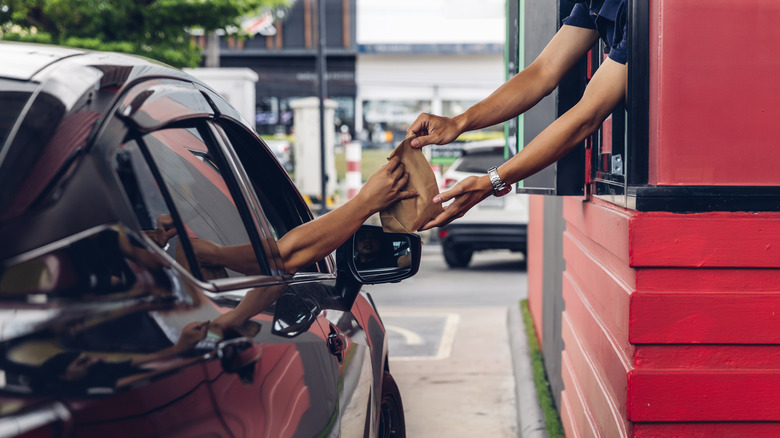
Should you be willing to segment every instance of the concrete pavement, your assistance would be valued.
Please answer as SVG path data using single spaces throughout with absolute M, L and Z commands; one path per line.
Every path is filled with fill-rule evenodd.
M 437 438 L 479 437 L 502 438 L 516 437 L 531 438 L 543 438 L 547 435 L 533 380 L 526 336 L 518 305 L 513 308 L 500 306 L 462 308 L 437 308 L 435 311 L 457 316 L 458 322 L 453 333 L 444 333 L 439 358 L 393 358 L 391 349 L 390 367 L 403 396 L 407 433 L 411 437 Z M 414 315 L 420 308 L 383 308 L 383 313 Z

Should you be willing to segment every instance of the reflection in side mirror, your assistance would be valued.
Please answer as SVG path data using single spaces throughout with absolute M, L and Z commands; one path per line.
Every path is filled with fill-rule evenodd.
M 416 273 L 419 267 L 421 248 L 421 242 L 419 236 L 413 234 L 393 233 L 384 233 L 381 227 L 376 226 L 364 225 L 356 233 L 339 251 L 348 257 L 350 270 L 359 282 L 366 284 L 372 284 L 394 282 L 410 277 Z M 340 261 L 345 257 L 339 257 Z

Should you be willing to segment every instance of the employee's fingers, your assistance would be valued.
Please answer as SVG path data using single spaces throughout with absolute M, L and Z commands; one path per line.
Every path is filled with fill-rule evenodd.
M 410 126 L 406 132 L 406 137 L 426 135 L 428 134 L 427 129 L 430 118 L 430 114 L 422 113 L 417 118 Z
M 423 135 L 425 136 L 419 136 L 412 140 L 410 143 L 413 148 L 421 148 L 427 145 L 436 143 L 432 136 L 428 135 Z
M 450 189 L 435 196 L 432 200 L 435 203 L 444 203 L 463 194 L 463 190 L 461 184 L 459 184 L 454 187 Z
M 419 231 L 424 231 L 436 227 L 444 226 L 453 220 L 457 218 L 457 211 L 454 209 L 449 209 L 449 208 L 440 214 L 435 218 L 424 225 Z

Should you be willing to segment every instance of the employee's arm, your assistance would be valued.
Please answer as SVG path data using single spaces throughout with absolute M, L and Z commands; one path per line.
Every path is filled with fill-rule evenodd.
M 627 66 L 607 58 L 599 68 L 589 83 L 580 101 L 571 109 L 544 130 L 516 155 L 498 168 L 499 177 L 507 184 L 513 184 L 541 170 L 561 158 L 597 129 L 620 101 L 625 98 L 627 86 Z M 444 225 L 461 216 L 472 207 L 492 194 L 492 186 L 487 174 L 479 177 L 474 176 L 466 178 L 450 190 L 441 194 L 433 201 L 444 202 L 455 199 L 437 218 L 425 225 L 424 229 Z
M 430 144 L 446 144 L 452 142 L 463 132 L 480 129 L 500 123 L 524 113 L 553 91 L 563 77 L 572 67 L 598 40 L 598 33 L 594 30 L 564 25 L 556 34 L 533 63 L 503 84 L 490 95 L 461 114 L 452 118 L 442 117 L 424 113 L 419 116 L 407 131 L 407 136 L 418 135 L 411 143 L 413 147 L 420 147 Z

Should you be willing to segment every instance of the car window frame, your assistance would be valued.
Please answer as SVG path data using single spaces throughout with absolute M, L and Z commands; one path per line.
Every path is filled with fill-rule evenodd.
M 187 272 L 200 282 L 212 285 L 216 291 L 234 288 L 225 286 L 232 283 L 247 283 L 247 278 L 262 277 L 273 277 L 274 270 L 270 265 L 266 252 L 262 250 L 256 224 L 252 221 L 247 219 L 251 210 L 246 204 L 245 196 L 235 179 L 234 173 L 229 163 L 225 158 L 222 146 L 209 124 L 209 118 L 194 118 L 159 126 L 158 128 L 147 132 L 135 129 L 128 125 L 129 132 L 122 143 L 132 140 L 137 143 L 150 169 L 177 228 L 185 229 L 180 213 L 158 168 L 158 164 L 149 151 L 149 147 L 144 137 L 158 131 L 170 129 L 189 129 L 194 128 L 198 130 L 219 168 L 221 177 L 224 181 L 233 199 L 238 213 L 246 231 L 258 262 L 264 274 L 255 274 L 239 277 L 220 279 L 204 279 L 201 269 L 195 268 L 190 272 L 176 260 L 172 260 L 181 270 Z M 181 241 L 189 266 L 198 266 L 192 246 L 189 238 L 182 238 Z M 257 284 L 257 279 L 252 282 Z
M 274 257 L 278 257 L 282 275 L 291 275 L 286 269 L 281 261 L 281 256 L 276 242 L 270 230 L 271 222 L 262 204 L 261 198 L 256 192 L 251 177 L 242 162 L 240 155 L 232 138 L 236 135 L 251 137 L 254 142 L 263 149 L 263 154 L 272 159 L 280 178 L 287 181 L 291 196 L 283 197 L 289 207 L 294 209 L 300 221 L 297 225 L 289 228 L 288 232 L 294 228 L 314 219 L 313 215 L 286 171 L 282 168 L 265 142 L 253 132 L 248 130 L 244 124 L 229 117 L 217 117 L 214 121 L 214 125 L 223 137 L 226 149 L 234 156 L 236 167 L 235 171 L 243 177 L 244 187 L 248 193 L 247 198 L 253 200 L 263 218 L 265 224 L 268 228 L 268 244 Z M 336 269 L 333 254 L 329 254 L 322 259 L 315 262 L 318 271 L 299 271 L 291 276 L 297 281 L 305 281 L 323 278 L 331 279 L 335 277 Z

